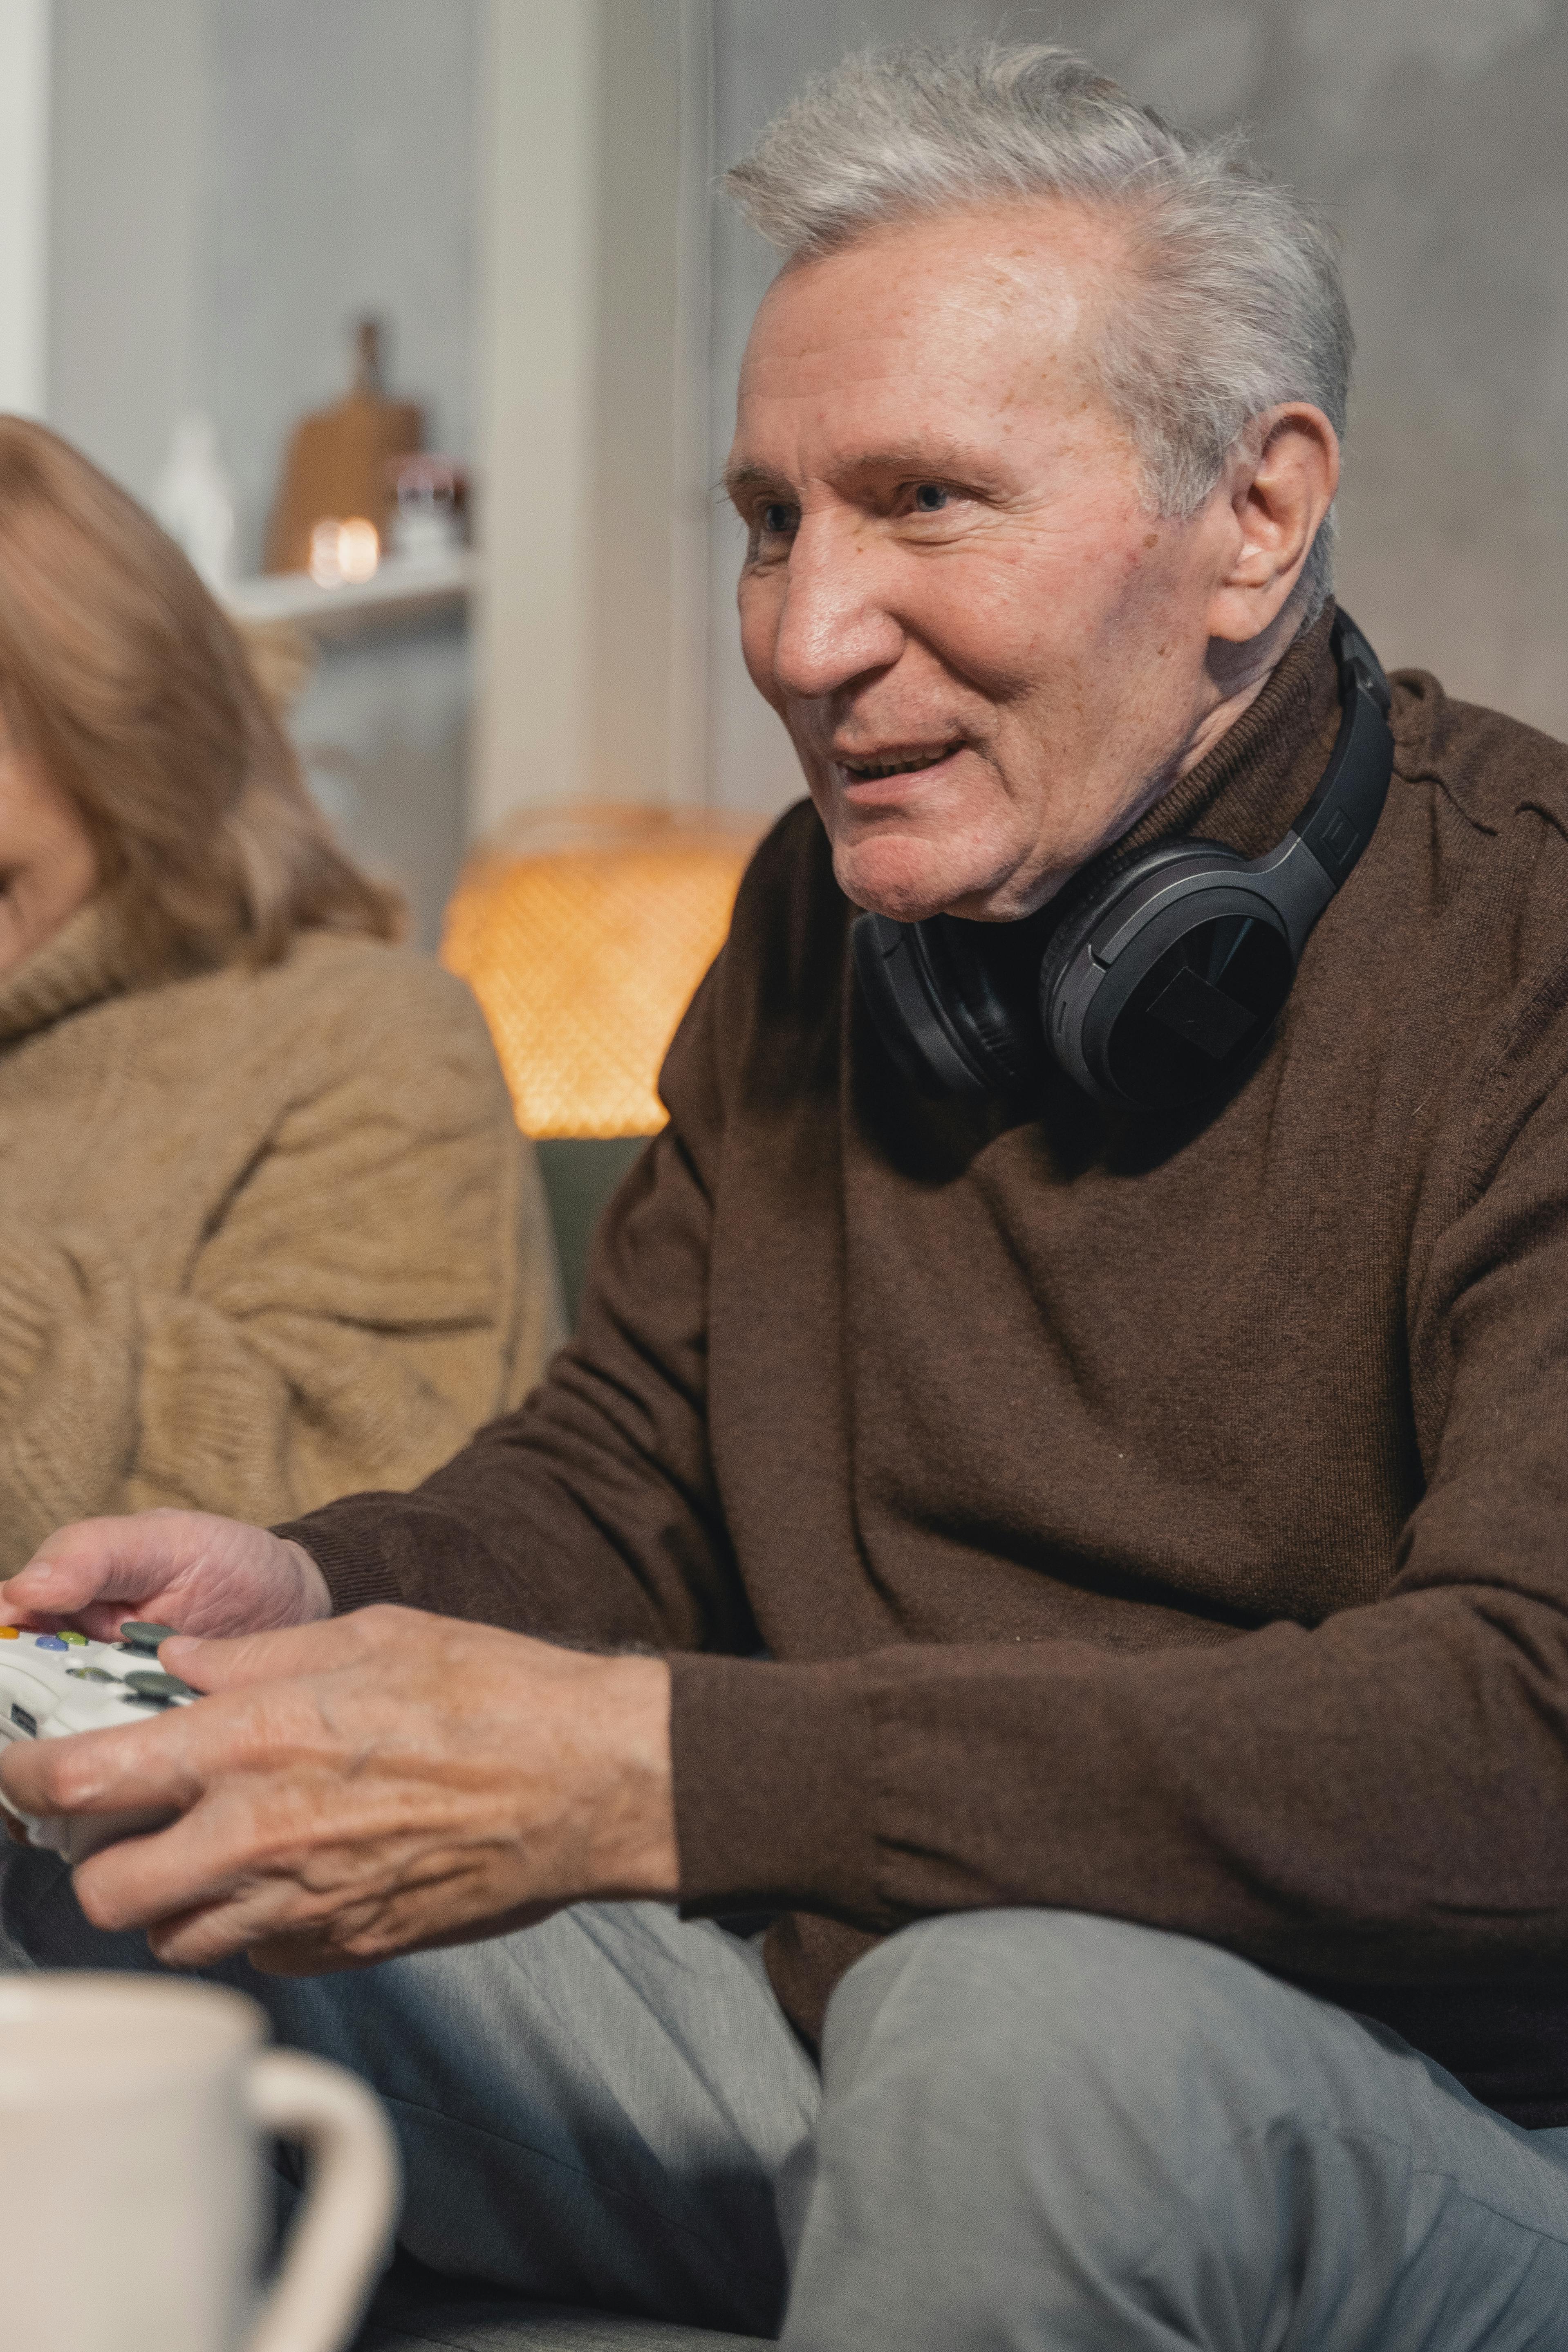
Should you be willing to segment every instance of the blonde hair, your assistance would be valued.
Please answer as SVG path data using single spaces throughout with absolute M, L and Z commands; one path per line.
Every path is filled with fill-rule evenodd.
M 355 868 L 307 792 L 296 756 L 229 621 L 177 546 L 134 500 L 59 436 L 18 417 L 0 416 L 0 698 L 12 728 L 81 816 L 97 850 L 101 887 L 116 894 L 138 961 L 148 972 L 246 959 L 258 965 L 280 961 L 296 931 L 321 927 L 390 939 L 402 929 L 402 900 Z

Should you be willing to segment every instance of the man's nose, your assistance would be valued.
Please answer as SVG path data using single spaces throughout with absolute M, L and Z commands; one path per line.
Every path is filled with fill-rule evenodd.
M 813 699 L 835 693 L 868 673 L 892 667 L 902 649 L 905 633 L 887 603 L 885 568 L 874 539 L 832 515 L 803 520 L 789 553 L 784 601 L 773 648 L 773 668 L 777 687 L 791 698 Z

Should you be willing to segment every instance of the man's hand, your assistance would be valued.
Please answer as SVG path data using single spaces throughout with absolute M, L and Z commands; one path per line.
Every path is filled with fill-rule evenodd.
M 260 1968 L 301 1975 L 374 1961 L 402 1951 L 500 1934 L 584 1897 L 672 1897 L 679 1892 L 668 1731 L 669 1671 L 658 1658 L 584 1656 L 515 1634 L 395 1608 L 374 1607 L 323 1624 L 226 1641 L 170 1639 L 159 1654 L 163 1665 L 211 1696 L 136 1725 L 8 1748 L 0 1767 L 7 1797 L 31 1815 L 177 1808 L 183 1818 L 163 1832 L 101 1850 L 74 1874 L 85 1914 L 101 1928 L 147 1927 L 154 1956 L 172 1966 L 204 1966 L 243 1948 Z
M 0 1587 L 0 1622 L 51 1628 L 68 1623 L 95 1639 L 114 1641 L 125 1618 L 147 1620 L 195 1634 L 237 1634 L 304 1624 L 331 1615 L 331 1597 L 320 1570 L 301 1547 L 256 1528 L 205 1513 L 157 1509 L 129 1517 L 91 1518 L 51 1534 L 28 1565 Z

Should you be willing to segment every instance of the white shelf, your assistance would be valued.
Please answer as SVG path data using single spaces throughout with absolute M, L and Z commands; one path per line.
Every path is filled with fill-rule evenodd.
M 387 556 L 369 582 L 322 588 L 305 573 L 263 575 L 233 583 L 224 599 L 234 616 L 253 623 L 281 622 L 298 624 L 321 637 L 350 636 L 381 625 L 464 605 L 479 575 L 473 551 L 463 549 L 426 557 Z

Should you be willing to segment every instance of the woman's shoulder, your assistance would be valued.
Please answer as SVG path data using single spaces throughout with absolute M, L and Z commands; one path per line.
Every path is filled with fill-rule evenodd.
M 315 1064 L 320 1076 L 340 1069 L 346 1077 L 390 1064 L 405 1084 L 412 1071 L 481 1083 L 505 1097 L 500 1068 L 482 1013 L 468 987 L 426 952 L 355 935 L 316 929 L 298 935 L 282 961 L 259 970 L 231 967 L 221 978 L 244 1006 L 238 1023 L 254 1033 L 277 1067 Z
M 279 994 L 323 1011 L 348 1003 L 362 1007 L 377 1017 L 451 1020 L 466 1025 L 483 1019 L 468 986 L 423 950 L 354 934 L 316 929 L 297 934 L 284 960 L 256 975 L 274 986 Z

